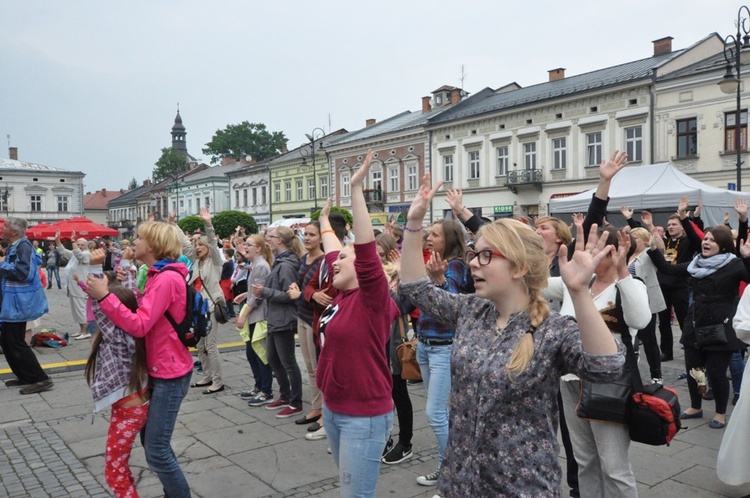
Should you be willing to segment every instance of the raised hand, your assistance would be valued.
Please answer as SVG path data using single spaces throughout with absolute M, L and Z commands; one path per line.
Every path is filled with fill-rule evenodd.
M 393 263 L 396 267 L 398 272 L 400 273 L 401 269 L 401 254 L 397 249 L 393 249 L 389 252 L 388 256 L 388 260 Z
M 362 187 L 367 176 L 374 154 L 373 150 L 369 149 L 366 156 L 364 161 L 361 167 L 352 175 L 350 183 L 352 188 L 357 187 Z
M 462 200 L 462 190 L 454 188 L 447 189 L 446 194 L 446 200 L 450 206 L 453 212 L 457 214 L 463 211 L 464 206 Z
M 701 199 L 698 204 L 694 211 L 694 217 L 700 217 L 701 215 L 703 205 Z
M 437 192 L 443 184 L 442 180 L 438 181 L 436 185 L 430 189 L 431 178 L 429 172 L 426 172 L 422 179 L 422 184 L 412 202 L 407 215 L 407 222 L 411 221 L 415 223 L 421 224 L 423 221 L 428 208 Z
M 631 209 L 629 209 L 627 205 L 623 205 L 620 207 L 620 211 L 625 218 L 626 220 L 630 220 L 635 212 Z
M 87 278 L 87 294 L 95 299 L 100 299 L 106 296 L 108 292 L 108 283 L 106 277 L 97 277 L 91 274 L 89 274 Z
M 650 245 L 650 249 L 655 250 L 664 250 L 665 247 L 663 239 L 656 228 L 652 228 L 651 233 Z
M 600 168 L 600 178 L 606 181 L 610 181 L 620 170 L 628 164 L 626 152 L 621 152 L 616 149 L 609 160 L 603 159 Z
M 748 205 L 746 201 L 742 198 L 737 198 L 734 207 L 735 211 L 739 214 L 739 221 L 743 222 L 747 220 Z
M 438 283 L 443 283 L 445 279 L 445 272 L 447 269 L 447 261 L 443 260 L 438 252 L 432 251 L 429 259 L 426 265 L 426 269 L 431 279 L 432 280 Z
M 168 223 L 173 224 L 175 223 L 176 219 L 176 214 L 174 213 L 169 213 L 168 216 Z
M 724 217 L 724 225 L 730 224 L 729 223 L 730 219 L 730 215 L 729 212 L 725 212 Z
M 618 247 L 617 251 L 613 251 L 612 261 L 616 268 L 617 269 L 619 278 L 623 278 L 627 277 L 629 273 L 628 268 L 628 253 L 631 247 L 632 241 L 631 236 L 623 230 L 617 232 Z
M 330 214 L 332 201 L 330 197 L 328 197 L 325 202 L 320 211 L 319 216 L 319 220 L 323 218 L 328 219 Z
M 104 263 L 105 258 L 105 253 L 104 249 L 98 248 L 90 251 L 89 263 L 95 265 Z
M 559 260 L 559 268 L 562 279 L 571 294 L 583 292 L 588 292 L 590 282 L 594 272 L 600 261 L 612 253 L 613 246 L 605 244 L 606 239 L 598 237 L 596 224 L 592 225 L 588 239 L 584 246 L 584 233 L 582 223 L 576 223 L 576 249 L 572 258 L 568 260 L 568 253 L 566 244 L 561 245 L 558 252 Z
M 645 210 L 641 212 L 641 222 L 647 227 L 653 227 L 653 219 L 652 215 L 649 211 Z
M 199 215 L 202 220 L 203 220 L 204 224 L 210 226 L 212 217 L 208 208 L 202 207 L 201 206 Z
M 750 243 L 743 239 L 742 240 L 741 238 L 740 243 L 739 251 L 742 258 L 750 258 Z
M 76 234 L 75 230 L 72 230 L 71 233 L 71 240 L 72 244 L 73 242 L 74 244 L 77 239 L 76 238 Z
M 687 215 L 687 211 L 689 206 L 688 196 L 682 196 L 678 204 L 677 213 L 680 218 L 680 219 L 684 219 Z

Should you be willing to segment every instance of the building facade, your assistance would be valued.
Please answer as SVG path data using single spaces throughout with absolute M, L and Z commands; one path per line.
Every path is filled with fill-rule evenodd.
M 230 184 L 231 209 L 247 213 L 253 217 L 260 229 L 271 223 L 270 204 L 270 175 L 268 167 L 270 159 L 255 163 L 242 165 L 241 167 L 227 174 Z

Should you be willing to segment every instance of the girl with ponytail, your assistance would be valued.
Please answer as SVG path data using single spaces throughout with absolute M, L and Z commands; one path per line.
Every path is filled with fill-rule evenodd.
M 543 249 L 542 239 L 527 224 L 508 219 L 485 225 L 477 233 L 475 251 L 467 251 L 465 258 L 474 279 L 476 294 L 453 294 L 437 287 L 426 276 L 421 254 L 420 230 L 426 211 L 442 182 L 431 189 L 428 173 L 410 208 L 404 234 L 401 291 L 414 305 L 455 329 L 451 359 L 452 387 L 450 402 L 450 431 L 438 483 L 438 494 L 444 498 L 472 496 L 559 496 L 561 492 L 561 472 L 558 460 L 556 401 L 560 375 L 570 371 L 597 382 L 610 382 L 620 375 L 624 361 L 623 350 L 612 337 L 593 303 L 588 287 L 594 268 L 609 247 L 594 253 L 599 238 L 593 233 L 585 244 L 583 235 L 576 238 L 576 250 L 569 261 L 567 246 L 560 248 L 560 272 L 571 296 L 579 321 L 550 312 L 540 290 L 547 286 L 549 261 Z

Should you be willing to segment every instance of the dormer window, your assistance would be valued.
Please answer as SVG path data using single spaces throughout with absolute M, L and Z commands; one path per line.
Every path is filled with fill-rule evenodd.
M 443 101 L 442 95 L 436 95 L 435 97 L 436 105 L 442 105 L 442 101 Z

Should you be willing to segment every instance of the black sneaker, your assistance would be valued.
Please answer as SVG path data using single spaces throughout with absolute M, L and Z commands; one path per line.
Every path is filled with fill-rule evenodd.
M 412 449 L 412 445 L 403 445 L 400 441 L 389 451 L 380 459 L 383 463 L 391 465 L 398 464 L 411 458 L 413 454 Z
M 384 457 L 394 446 L 394 442 L 392 438 L 393 437 L 389 437 L 381 456 Z
M 256 388 L 251 389 L 253 390 L 248 390 L 241 392 L 240 397 L 245 400 L 249 400 L 256 397 L 257 395 L 261 393 L 260 389 Z
M 701 399 L 711 401 L 709 400 L 714 400 L 714 394 L 712 390 L 710 388 L 705 394 L 704 393 Z

